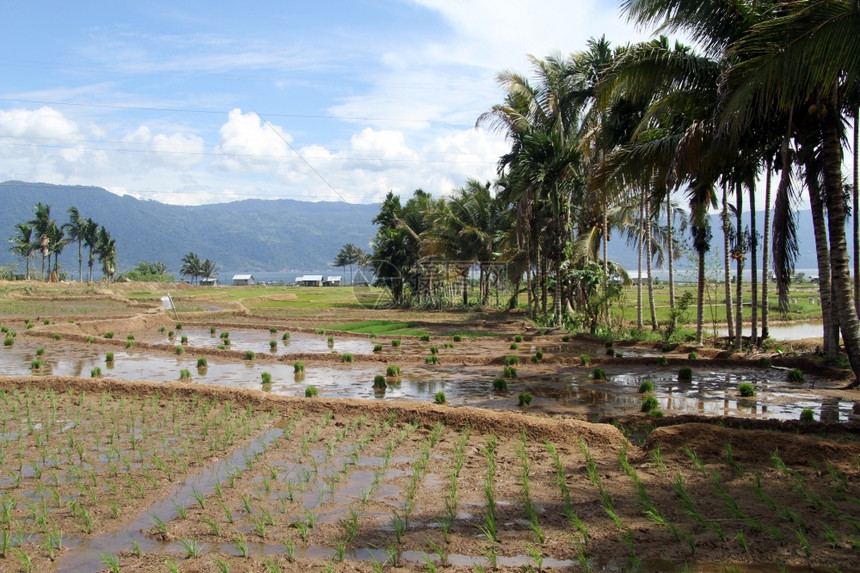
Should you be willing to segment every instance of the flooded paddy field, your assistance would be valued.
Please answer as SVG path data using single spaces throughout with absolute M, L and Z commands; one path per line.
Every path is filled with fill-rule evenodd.
M 186 329 L 182 354 L 170 354 L 181 336 L 175 334 L 171 339 L 155 330 L 136 334 L 135 340 L 157 345 L 158 353 L 149 348 L 104 346 L 98 338 L 90 343 L 22 334 L 13 345 L 1 349 L 0 376 L 48 375 L 89 377 L 97 366 L 103 377 L 122 380 L 176 381 L 185 370 L 193 383 L 264 391 L 287 396 L 304 396 L 308 386 L 314 386 L 322 397 L 430 401 L 441 391 L 450 405 L 468 405 L 493 409 L 516 409 L 520 392 L 532 395 L 531 411 L 567 414 L 583 420 L 597 421 L 606 416 L 622 416 L 638 412 L 642 401 L 639 385 L 647 379 L 654 383 L 652 394 L 664 415 L 729 416 L 758 419 L 797 420 L 804 408 L 812 409 L 817 419 L 832 422 L 859 421 L 860 403 L 854 395 L 828 391 L 841 386 L 809 372 L 801 382 L 788 382 L 788 368 L 765 368 L 749 365 L 717 368 L 704 361 L 690 361 L 676 358 L 667 366 L 643 363 L 643 358 L 654 351 L 624 352 L 640 360 L 611 359 L 600 363 L 607 379 L 593 380 L 594 367 L 567 365 L 580 356 L 574 343 L 524 343 L 522 351 L 500 355 L 517 357 L 516 376 L 504 378 L 506 389 L 494 389 L 493 380 L 504 376 L 502 365 L 458 363 L 463 357 L 487 354 L 483 344 L 475 343 L 471 354 L 467 350 L 473 341 L 466 340 L 438 351 L 439 364 L 430 365 L 414 360 L 430 350 L 384 347 L 378 356 L 373 353 L 376 341 L 339 335 L 331 344 L 325 335 L 297 333 L 269 348 L 274 335 L 265 330 L 233 329 L 229 334 L 231 351 L 255 351 L 255 359 L 244 359 L 241 354 L 206 356 L 206 367 L 198 367 L 197 349 L 224 348 L 222 337 L 203 329 Z M 401 375 L 381 390 L 372 386 L 375 376 L 385 373 L 386 364 L 400 364 Z M 327 361 L 317 363 L 314 359 L 354 353 L 354 362 Z M 756 391 L 754 397 L 742 398 L 737 387 L 743 382 L 750 382 Z M 692 363 L 693 375 L 689 381 L 679 380 L 678 369 Z M 301 357 L 306 369 L 300 374 L 294 373 L 295 356 Z M 271 383 L 261 384 L 264 372 L 271 376 Z M 542 354 L 542 361 L 529 361 L 539 350 Z M 106 361 L 107 352 L 113 353 L 113 360 Z M 43 363 L 34 370 L 34 359 Z

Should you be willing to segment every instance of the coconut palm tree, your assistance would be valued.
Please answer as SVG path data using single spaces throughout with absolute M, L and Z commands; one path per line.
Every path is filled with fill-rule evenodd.
M 34 218 L 28 222 L 33 228 L 38 247 L 42 255 L 42 267 L 41 272 L 42 280 L 47 280 L 46 269 L 46 259 L 49 259 L 51 251 L 50 243 L 51 225 L 55 226 L 55 222 L 50 218 L 50 206 L 39 202 L 33 208 Z
M 17 234 L 10 238 L 10 252 L 25 259 L 25 272 L 26 280 L 30 280 L 30 260 L 38 247 L 33 241 L 33 229 L 28 223 L 16 223 L 15 228 Z
M 104 277 L 106 281 L 111 282 L 116 270 L 116 257 L 117 253 L 116 248 L 115 239 L 111 238 L 110 234 L 104 227 L 100 227 L 98 234 L 98 241 L 96 249 L 96 253 L 99 259 Z
M 201 267 L 202 263 L 196 253 L 190 252 L 181 259 L 182 264 L 180 267 L 180 275 L 191 277 L 192 282 L 196 282 L 196 278 L 201 276 Z
M 82 272 L 83 264 L 83 258 L 82 249 L 84 225 L 85 221 L 81 216 L 77 207 L 71 206 L 67 211 L 69 215 L 69 221 L 62 226 L 67 231 L 71 242 L 76 242 L 78 247 L 79 273 L 79 282 L 83 282 L 83 276 Z
M 88 249 L 88 282 L 92 282 L 93 276 L 94 258 L 94 254 L 98 244 L 98 237 L 99 225 L 89 217 L 83 223 L 81 229 L 81 239 Z
M 220 269 L 216 266 L 214 262 L 207 258 L 200 263 L 200 267 L 199 271 L 202 278 L 216 278 L 217 274 Z

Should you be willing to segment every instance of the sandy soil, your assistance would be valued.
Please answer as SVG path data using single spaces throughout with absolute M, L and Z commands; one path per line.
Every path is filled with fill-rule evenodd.
M 625 418 L 620 425 L 591 424 L 564 417 L 403 402 L 290 398 L 213 386 L 50 377 L 0 379 L 0 571 L 107 571 L 113 555 L 122 571 L 180 571 L 425 570 L 523 569 L 693 571 L 856 570 L 860 530 L 860 441 L 854 426 L 744 421 L 744 430 L 731 420 Z M 461 316 L 454 325 L 431 315 L 434 337 L 471 328 L 492 329 L 503 336 L 473 341 L 456 359 L 464 364 L 500 364 L 515 333 L 523 335 L 526 343 L 548 343 L 561 335 L 532 328 L 518 316 L 471 324 Z M 107 348 L 123 343 L 125 336 L 176 322 L 158 310 L 135 304 L 124 313 L 33 327 L 25 336 L 61 332 L 65 340 L 115 331 L 115 340 L 96 339 Z M 182 316 L 185 323 L 297 328 L 234 310 Z M 581 352 L 606 361 L 603 342 L 582 335 L 568 342 Z M 743 367 L 750 358 L 699 348 L 700 359 Z M 427 346 L 404 338 L 397 361 L 423 361 Z M 845 371 L 818 369 L 834 381 L 829 391 L 852 396 L 855 390 L 837 390 L 848 381 Z M 579 359 L 561 358 L 540 365 L 547 370 Z M 667 355 L 680 358 L 690 351 L 680 346 Z M 304 361 L 332 361 L 328 355 L 310 355 Z M 384 353 L 355 358 L 386 362 Z M 785 355 L 785 365 L 811 358 Z M 153 344 L 151 352 L 170 352 Z

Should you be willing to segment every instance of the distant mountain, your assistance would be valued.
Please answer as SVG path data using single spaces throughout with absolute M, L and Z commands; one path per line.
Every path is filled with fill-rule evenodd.
M 118 273 L 131 268 L 141 261 L 162 261 L 177 277 L 181 258 L 190 251 L 214 261 L 221 270 L 229 273 L 292 270 L 325 272 L 342 246 L 351 242 L 367 251 L 377 228 L 370 222 L 379 213 L 379 205 L 356 205 L 332 202 L 307 202 L 284 199 L 276 200 L 253 200 L 197 206 L 177 206 L 116 195 L 98 187 L 68 186 L 9 181 L 0 183 L 0 241 L 13 236 L 15 223 L 32 219 L 34 205 L 38 202 L 51 206 L 51 216 L 60 224 L 68 221 L 67 208 L 76 206 L 82 217 L 91 218 L 106 228 L 116 240 L 118 256 Z M 77 275 L 77 246 L 69 246 L 60 255 L 61 267 Z M 0 265 L 18 262 L 6 247 L 0 250 Z M 333 273 L 340 274 L 343 270 L 331 268 Z
M 291 200 L 254 200 L 197 206 L 177 206 L 116 195 L 98 187 L 66 186 L 8 181 L 0 184 L 0 241 L 12 237 L 15 223 L 32 219 L 34 203 L 50 204 L 52 217 L 60 224 L 68 220 L 67 208 L 76 206 L 83 217 L 90 217 L 107 228 L 116 240 L 118 253 L 118 271 L 128 270 L 141 261 L 165 263 L 177 276 L 181 258 L 190 251 L 214 261 L 226 276 L 240 272 L 283 271 L 347 272 L 330 266 L 343 244 L 354 243 L 367 251 L 377 229 L 370 221 L 379 213 L 379 204 L 353 205 L 340 202 L 307 202 Z M 810 211 L 798 211 L 800 257 L 796 266 L 799 270 L 817 268 Z M 636 249 L 615 231 L 609 245 L 609 257 L 629 270 L 636 269 Z M 719 215 L 711 215 L 713 238 L 708 260 L 717 270 L 721 268 L 722 236 Z M 77 274 L 77 247 L 71 246 L 60 255 L 61 266 Z M 6 248 L 0 250 L 0 265 L 19 262 Z M 693 256 L 683 256 L 678 262 L 678 268 L 695 268 Z M 763 232 L 764 212 L 758 212 L 757 231 Z M 689 253 L 689 231 L 681 237 Z M 744 216 L 745 225 L 749 225 L 749 216 Z

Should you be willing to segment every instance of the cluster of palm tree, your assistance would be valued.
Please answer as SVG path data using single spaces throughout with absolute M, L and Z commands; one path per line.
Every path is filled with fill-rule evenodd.
M 379 227 L 373 248 L 377 282 L 391 287 L 396 301 L 404 297 L 404 288 L 432 293 L 432 284 L 415 280 L 418 270 L 442 258 L 463 262 L 462 277 L 480 262 L 506 263 L 515 282 L 524 276 L 530 314 L 560 323 L 570 310 L 584 310 L 593 320 L 608 325 L 613 275 L 620 275 L 606 255 L 613 229 L 637 245 L 646 266 L 650 294 L 652 262 L 664 259 L 669 263 L 670 316 L 676 320 L 673 263 L 678 254 L 677 235 L 688 225 L 698 262 L 697 341 L 703 340 L 705 260 L 713 236 L 708 214 L 722 205 L 726 284 L 726 318 L 737 346 L 744 330 L 742 276 L 748 260 L 752 273 L 750 339 L 758 341 L 760 311 L 763 336 L 767 337 L 767 286 L 771 265 L 776 276 L 780 304 L 784 307 L 797 253 L 795 211 L 800 187 L 806 187 L 812 211 L 818 258 L 826 353 L 834 356 L 840 331 L 853 369 L 860 374 L 860 283 L 851 280 L 846 235 L 846 190 L 852 190 L 857 204 L 857 183 L 845 185 L 842 177 L 843 145 L 848 121 L 853 116 L 857 136 L 860 66 L 860 13 L 856 0 L 624 0 L 621 8 L 630 20 L 663 33 L 681 32 L 692 41 L 695 48 L 662 37 L 613 49 L 603 38 L 590 40 L 585 50 L 563 57 L 533 58 L 531 78 L 508 70 L 497 75 L 505 100 L 480 116 L 477 123 L 506 135 L 511 150 L 500 158 L 494 194 L 487 185 L 471 181 L 448 200 L 435 200 L 420 190 L 404 205 L 390 193 L 375 220 Z M 763 248 L 755 224 L 756 192 L 762 178 L 767 206 Z M 675 198 L 686 197 L 687 212 L 681 221 Z M 734 300 L 729 286 L 732 263 L 736 277 Z M 651 295 L 651 328 L 659 327 Z M 749 228 L 742 224 L 746 204 L 751 212 Z M 644 324 L 640 289 L 638 327 Z
M 15 225 L 15 234 L 10 239 L 10 251 L 25 260 L 25 276 L 28 281 L 31 277 L 30 260 L 39 254 L 43 257 L 40 275 L 41 280 L 57 280 L 60 272 L 59 256 L 68 244 L 76 243 L 78 247 L 79 281 L 83 283 L 83 246 L 88 248 L 88 282 L 92 281 L 93 269 L 96 257 L 99 259 L 105 279 L 111 281 L 116 271 L 116 245 L 109 232 L 90 218 L 83 218 L 75 206 L 68 208 L 69 221 L 59 225 L 51 216 L 51 206 L 37 202 L 33 209 L 34 218 L 26 222 L 20 222 Z M 51 261 L 53 256 L 53 269 Z
M 361 267 L 369 263 L 370 255 L 361 248 L 352 243 L 348 243 L 342 247 L 336 255 L 332 264 L 336 267 L 344 268 L 349 266 L 350 270 L 350 284 L 353 283 L 352 265 L 357 265 Z
M 181 258 L 180 275 L 183 276 L 191 277 L 192 282 L 196 282 L 200 278 L 205 278 L 207 279 L 216 278 L 219 270 L 215 263 L 208 258 L 201 261 L 197 254 L 190 252 Z

